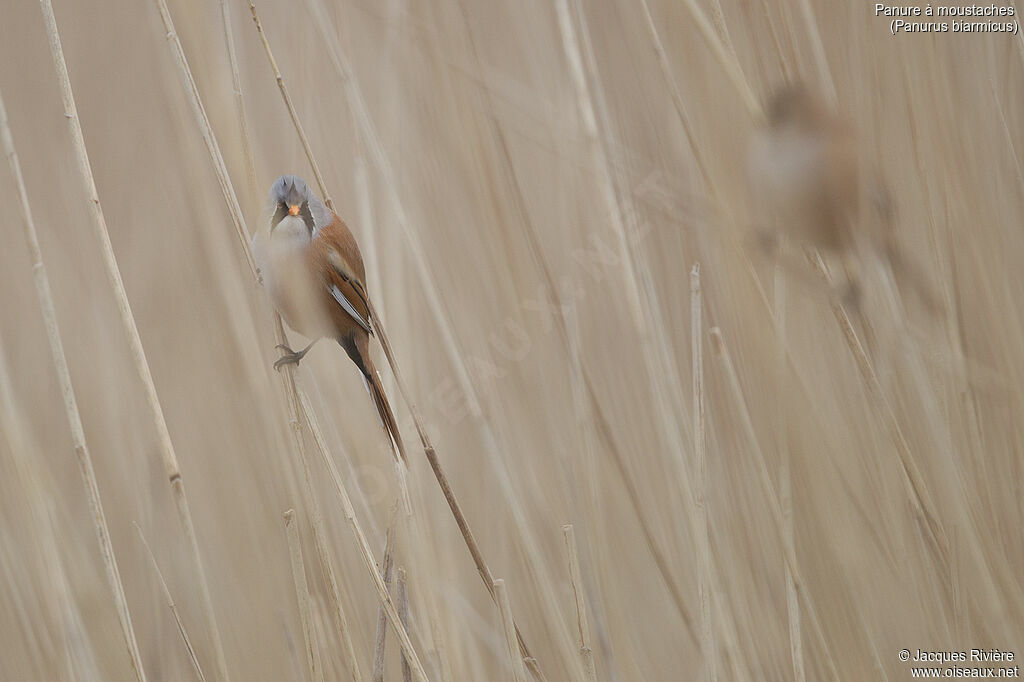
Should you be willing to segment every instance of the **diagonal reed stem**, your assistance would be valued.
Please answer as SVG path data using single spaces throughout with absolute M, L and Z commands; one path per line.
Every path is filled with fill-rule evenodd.
M 422 425 L 422 420 L 408 391 L 399 369 L 388 338 L 382 318 L 378 313 L 371 298 L 366 297 L 371 318 L 375 320 L 375 332 L 390 365 L 403 399 L 409 407 L 425 454 L 480 575 L 493 599 L 493 577 L 476 540 L 434 448 Z M 285 101 L 323 194 L 327 204 L 328 194 L 312 151 L 273 56 L 268 40 L 256 13 L 254 3 L 250 1 L 250 8 L 281 93 Z M 534 677 L 539 680 L 545 679 L 535 659 L 530 652 L 517 626 L 516 631 L 524 659 Z M 336 66 L 347 74 L 343 64 L 336 62 Z M 338 55 L 332 51 L 332 58 L 338 59 Z M 437 287 L 429 287 L 432 292 Z
M 65 354 L 48 277 L 42 255 L 26 189 L 2 97 L 0 95 L 0 139 L 17 187 L 25 236 L 32 264 L 39 305 L 44 319 L 53 362 L 61 389 L 67 419 L 71 430 L 74 447 L 92 513 L 94 528 L 100 548 L 108 583 L 111 589 L 122 632 L 136 678 L 141 682 L 145 682 L 146 678 L 128 607 L 91 457 L 86 444 L 85 436 Z
M 214 650 L 219 680 L 226 682 L 230 679 L 219 628 L 216 619 L 211 595 L 177 458 L 141 340 L 130 306 L 113 250 L 91 168 L 51 1 L 40 0 L 52 55 L 60 87 L 79 172 L 86 195 L 93 226 L 100 245 L 108 281 L 114 293 L 123 330 L 127 337 L 136 369 L 145 390 L 146 398 L 157 433 L 161 456 L 176 504 L 176 508 L 189 546 L 201 595 L 201 604 Z
M 295 381 L 293 365 L 287 365 L 283 373 L 286 396 L 290 409 L 290 421 L 294 435 L 299 432 L 303 421 L 314 434 L 320 453 L 331 471 L 333 480 L 344 507 L 346 519 L 356 540 L 364 567 L 371 575 L 378 596 L 403 649 L 408 657 L 416 679 L 425 682 L 427 677 L 406 631 L 402 626 L 394 604 L 377 571 L 371 550 L 349 500 L 348 494 L 334 466 L 311 407 L 298 390 Z M 212 128 L 206 115 L 203 104 L 165 1 L 157 0 L 158 5 L 186 92 L 204 139 L 227 206 L 234 222 L 243 236 L 248 234 L 244 218 Z M 348 639 L 335 583 L 328 571 L 328 581 L 334 603 L 335 616 L 338 620 L 344 644 Z M 240 242 L 255 279 L 259 281 L 259 274 L 252 259 L 248 241 L 244 237 Z M 287 343 L 279 314 L 274 313 L 275 336 L 279 343 Z M 327 555 L 325 539 L 314 527 L 314 535 L 322 563 Z M 305 468 L 304 449 L 297 438 L 295 454 Z M 310 501 L 318 505 L 315 489 L 309 487 Z M 354 653 L 350 644 L 345 645 L 354 665 Z

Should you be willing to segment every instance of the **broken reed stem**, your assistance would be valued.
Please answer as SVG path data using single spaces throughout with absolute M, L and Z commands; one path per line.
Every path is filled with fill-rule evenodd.
M 326 466 L 342 506 L 344 516 L 349 524 L 359 546 L 360 556 L 374 581 L 379 600 L 383 606 L 389 622 L 399 639 L 403 653 L 407 655 L 416 680 L 424 682 L 428 679 L 398 614 L 397 609 L 380 574 L 368 543 L 356 516 L 347 490 L 329 451 L 324 437 L 306 394 L 299 389 L 298 394 L 303 412 L 304 418 L 312 433 L 319 452 Z
M 299 416 L 309 427 L 316 439 L 319 452 L 327 464 L 344 507 L 346 518 L 355 537 L 365 569 L 370 573 L 379 599 L 384 603 L 389 622 L 396 631 L 403 650 L 407 652 L 416 679 L 422 682 L 427 680 L 426 674 L 398 617 L 392 601 L 378 574 L 371 551 L 353 510 L 350 500 L 324 441 L 308 399 L 298 391 L 294 378 L 294 366 L 285 366 L 285 376 L 289 378 L 285 383 L 287 400 L 297 408 L 291 415 L 291 422 L 299 422 Z M 181 44 L 177 37 L 165 0 L 157 1 L 188 98 L 204 138 L 229 211 L 241 234 L 248 234 L 240 207 L 212 128 L 207 117 Z M 335 612 L 350 661 L 355 661 L 354 653 L 340 609 L 340 600 L 334 600 Z M 260 278 L 252 257 L 247 238 L 240 241 L 255 280 L 259 282 Z M 278 343 L 287 343 L 279 314 L 274 313 L 275 335 Z M 316 499 L 314 490 L 312 499 Z
M 313 154 L 309 141 L 306 135 L 273 54 L 268 40 L 256 10 L 254 2 L 250 0 L 249 5 L 252 17 L 274 74 L 278 87 L 312 168 L 315 178 L 319 186 L 322 198 L 327 207 L 334 212 L 334 205 L 318 165 Z
M 790 571 L 794 587 L 802 597 L 820 646 L 820 650 L 828 667 L 829 679 L 841 679 L 824 632 L 817 610 L 804 582 L 793 544 L 785 531 L 782 511 L 766 461 L 755 432 L 749 411 L 746 404 L 735 368 L 719 328 L 714 326 L 710 331 L 715 353 L 724 368 L 726 378 L 746 440 L 754 453 L 761 483 L 769 503 L 769 509 L 779 537 L 785 562 Z
M 174 601 L 155 556 L 138 523 L 132 522 L 135 528 L 156 575 L 166 602 L 172 614 L 188 654 L 189 659 L 195 673 L 200 682 L 205 682 L 205 678 L 191 642 L 177 609 Z
M 576 34 L 568 0 L 557 0 L 556 7 L 564 53 L 570 64 L 593 160 L 601 175 L 600 184 L 612 226 L 617 238 L 620 259 L 624 265 L 624 279 L 633 310 L 641 356 L 657 414 L 658 436 L 665 450 L 671 455 L 678 489 L 688 510 L 693 503 L 694 490 L 686 457 L 687 422 L 677 419 L 685 405 L 679 372 L 669 334 L 641 244 L 643 235 L 637 222 L 637 212 L 613 168 L 611 120 L 584 14 L 579 0 L 571 0 L 580 26 L 580 40 Z M 691 636 L 695 637 L 691 619 L 680 598 L 677 602 Z M 698 537 L 695 514 L 686 512 L 685 517 L 694 538 Z M 666 578 L 670 588 L 676 589 L 673 582 Z M 588 72 L 593 88 L 587 81 Z
M 52 5 L 51 0 L 40 0 L 44 20 L 77 162 L 95 232 L 100 245 L 107 277 L 115 296 L 122 326 L 128 340 L 136 370 L 142 382 L 157 434 L 163 464 L 175 499 L 177 511 L 188 543 L 201 593 L 201 603 L 215 655 L 219 681 L 228 682 L 229 676 L 220 633 L 216 620 L 212 599 L 202 560 L 180 469 L 142 343 L 130 306 L 110 240 L 91 168 L 79 119 Z
M 405 569 L 401 567 L 397 570 L 396 586 L 399 616 L 404 627 L 408 632 L 410 625 L 410 614 L 408 593 L 407 576 Z M 403 682 L 412 682 L 412 673 L 407 659 L 403 653 L 401 656 L 401 665 Z
M 492 584 L 495 601 L 497 605 L 507 646 L 507 650 L 512 668 L 514 682 L 526 682 L 526 672 L 523 665 L 523 660 L 520 655 L 518 649 L 516 628 L 514 623 L 510 601 L 504 579 L 496 579 Z
M 711 575 L 712 569 L 709 518 L 707 506 L 708 482 L 704 382 L 702 302 L 700 264 L 695 262 L 690 272 L 691 316 L 692 405 L 693 413 L 694 447 L 698 471 L 695 505 L 699 517 L 698 524 L 698 589 L 700 608 L 701 647 L 705 657 L 705 679 L 711 682 L 717 681 L 717 646 L 714 635 L 711 606 Z
M 294 509 L 289 509 L 283 514 L 294 584 L 303 630 L 306 657 L 310 675 L 310 680 L 314 682 L 323 682 L 324 678 L 317 637 L 315 627 L 312 619 L 309 590 L 305 570 L 298 527 L 296 522 Z
M 382 606 L 378 607 L 378 616 L 372 677 L 373 682 L 384 682 L 387 626 L 386 617 Z M 397 506 L 392 510 L 390 521 L 386 531 L 385 546 L 381 569 L 381 575 L 386 586 L 390 589 L 392 584 L 393 560 L 393 535 L 397 512 Z
M 579 651 L 587 678 L 591 682 L 597 682 L 596 671 L 591 643 L 592 639 L 576 542 L 573 525 L 568 524 L 562 526 L 565 543 L 570 580 L 573 591 L 576 610 L 578 632 L 580 637 Z
M 17 188 L 25 237 L 32 265 L 38 301 L 45 325 L 53 363 L 58 377 L 67 418 L 71 431 L 74 448 L 86 491 L 108 583 L 110 587 L 122 632 L 136 678 L 141 682 L 146 679 L 114 550 L 91 457 L 89 453 L 65 354 L 53 299 L 26 188 L 3 101 L 0 94 L 0 138 Z

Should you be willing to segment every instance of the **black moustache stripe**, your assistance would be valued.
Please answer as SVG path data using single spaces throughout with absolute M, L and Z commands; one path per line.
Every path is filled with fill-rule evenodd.
M 283 202 L 279 202 L 276 209 L 271 225 L 275 228 L 288 214 L 288 210 L 286 206 Z
M 307 202 L 304 201 L 301 205 L 300 215 L 303 219 L 311 235 L 312 235 L 315 230 L 315 223 Z

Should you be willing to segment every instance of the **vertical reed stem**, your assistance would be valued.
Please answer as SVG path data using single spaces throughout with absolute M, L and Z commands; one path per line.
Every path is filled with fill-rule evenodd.
M 513 674 L 514 682 L 526 682 L 526 674 L 517 641 L 517 634 L 514 622 L 508 593 L 503 579 L 496 579 L 492 585 L 502 624 Z
M 579 651 L 587 678 L 591 682 L 596 682 L 597 678 L 593 654 L 591 645 L 592 639 L 576 542 L 573 525 L 567 524 L 562 527 L 566 546 L 567 560 L 576 609 L 578 633 L 580 638 Z
M 322 664 L 316 632 L 312 617 L 309 592 L 301 546 L 301 542 L 294 509 L 289 509 L 283 514 L 289 551 L 290 561 L 294 584 L 303 630 L 306 657 L 312 682 L 323 682 L 324 678 Z

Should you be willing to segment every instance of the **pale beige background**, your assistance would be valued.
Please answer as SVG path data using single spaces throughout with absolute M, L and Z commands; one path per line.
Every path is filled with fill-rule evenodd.
M 1024 372 L 1022 182 L 1022 42 L 1010 35 L 893 36 L 867 3 L 810 2 L 841 105 L 861 130 L 865 158 L 880 165 L 897 195 L 902 239 L 947 304 L 946 315 L 893 311 L 879 265 L 868 263 L 865 308 L 877 335 L 871 357 L 951 541 L 948 567 L 935 563 L 914 520 L 880 398 L 869 394 L 818 285 L 789 282 L 788 347 L 794 363 L 781 387 L 771 317 L 772 267 L 742 247 L 753 222 L 744 192 L 743 159 L 751 118 L 681 2 L 654 1 L 651 8 L 721 203 L 712 201 L 672 104 L 637 1 L 583 2 L 612 126 L 600 129 L 624 195 L 647 234 L 637 249 L 653 287 L 685 401 L 678 422 L 691 472 L 689 269 L 702 262 L 706 324 L 720 326 L 731 349 L 761 449 L 778 476 L 780 433 L 789 437 L 797 553 L 836 665 L 845 680 L 906 678 L 898 649 L 996 647 L 1024 654 L 1021 401 Z M 341 84 L 304 2 L 262 2 L 262 19 L 337 206 L 363 246 L 372 289 L 428 427 L 495 574 L 507 580 L 517 618 L 550 680 L 577 679 L 574 612 L 560 526 L 577 524 L 601 680 L 695 680 L 705 665 L 662 581 L 611 453 L 600 444 L 588 452 L 575 407 L 573 373 L 560 335 L 535 305 L 547 293 L 524 234 L 530 221 L 558 284 L 573 295 L 582 361 L 592 376 L 643 511 L 696 624 L 698 559 L 673 458 L 663 440 L 657 394 L 639 349 L 624 269 L 551 2 L 331 0 L 331 31 L 345 51 L 395 176 L 388 179 L 364 153 Z M 269 306 L 251 279 L 180 83 L 154 2 L 54 2 L 91 160 L 114 246 L 190 494 L 233 680 L 293 680 L 307 675 L 281 513 L 304 505 L 289 452 L 287 419 L 276 374 Z M 132 522 L 140 524 L 166 575 L 209 680 L 215 671 L 191 564 L 87 213 L 37 3 L 4 0 L 0 12 L 0 82 L 35 213 L 75 384 L 149 680 L 190 680 L 188 661 Z M 13 183 L 6 166 L 0 171 L 0 398 L 0 680 L 69 680 L 65 656 L 82 680 L 129 680 L 131 675 L 94 536 L 36 300 Z M 783 557 L 757 467 L 722 370 L 706 341 L 709 528 L 721 590 L 712 604 L 716 623 L 736 629 L 735 647 L 719 640 L 721 678 L 793 679 Z M 283 171 L 312 177 L 243 1 L 230 2 L 260 185 L 256 194 L 246 179 L 217 2 L 173 1 L 172 12 L 251 226 L 258 220 L 266 186 Z M 420 453 L 414 450 L 411 479 L 436 557 L 415 570 L 438 598 L 441 639 L 457 680 L 512 679 L 495 613 Z M 395 492 L 387 450 L 356 372 L 337 347 L 325 341 L 309 355 L 299 374 L 318 411 L 377 553 Z M 808 25 L 797 3 L 722 0 L 724 20 L 745 75 L 760 98 L 784 79 L 769 17 L 787 58 L 819 85 Z M 377 603 L 321 464 L 317 465 L 334 554 L 364 673 L 369 672 Z M 305 516 L 300 516 L 331 680 L 343 674 Z M 444 320 L 433 314 L 395 200 L 400 200 L 444 304 Z M 480 402 L 480 413 L 462 417 L 460 380 L 441 327 L 447 324 Z M 808 679 L 825 679 L 828 664 L 804 611 L 802 640 Z M 66 574 L 79 626 L 62 627 L 53 576 Z M 424 616 L 416 612 L 417 646 L 431 651 Z M 43 552 L 52 532 L 59 546 L 59 565 Z M 51 509 L 57 530 L 40 523 L 39 510 Z

